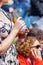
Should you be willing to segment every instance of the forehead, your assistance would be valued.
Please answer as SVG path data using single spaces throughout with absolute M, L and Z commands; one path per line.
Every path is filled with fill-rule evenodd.
M 33 45 L 33 46 L 40 45 L 39 41 L 37 40 L 36 40 Z

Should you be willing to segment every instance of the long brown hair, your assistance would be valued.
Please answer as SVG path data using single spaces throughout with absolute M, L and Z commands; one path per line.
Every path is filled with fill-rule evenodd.
M 34 37 L 28 37 L 23 41 L 25 42 L 17 42 L 16 47 L 17 52 L 22 55 L 27 56 L 25 57 L 29 56 L 29 54 L 31 47 L 34 43 L 36 40 L 36 38 Z

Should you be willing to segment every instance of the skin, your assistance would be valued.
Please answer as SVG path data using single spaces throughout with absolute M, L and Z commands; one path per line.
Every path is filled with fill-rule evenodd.
M 37 48 L 39 49 L 35 48 L 35 46 L 40 45 L 39 41 L 36 40 L 32 46 L 34 48 L 31 48 L 32 55 L 37 59 L 38 59 L 42 60 L 41 54 L 40 50 L 41 52 L 41 47 Z
M 23 20 L 22 21 L 20 16 L 17 20 L 17 23 L 16 21 L 15 25 L 13 29 L 6 39 L 4 39 L 0 45 L 0 56 L 4 54 L 10 47 L 11 46 L 13 41 L 15 37 L 19 31 L 25 24 Z M 0 8 L 7 3 L 7 0 L 2 0 L 0 3 Z

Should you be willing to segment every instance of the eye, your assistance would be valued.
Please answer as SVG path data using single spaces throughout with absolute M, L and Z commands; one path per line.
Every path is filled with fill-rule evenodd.
M 36 49 L 40 48 L 40 45 L 37 45 L 30 48 L 38 48 Z
M 40 45 L 38 45 L 34 47 L 38 48 L 36 49 L 40 48 Z

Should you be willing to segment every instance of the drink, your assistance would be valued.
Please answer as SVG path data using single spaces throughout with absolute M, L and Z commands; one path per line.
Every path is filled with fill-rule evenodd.
M 25 33 L 23 31 L 19 31 L 18 35 L 19 39 L 21 39 L 25 38 Z

